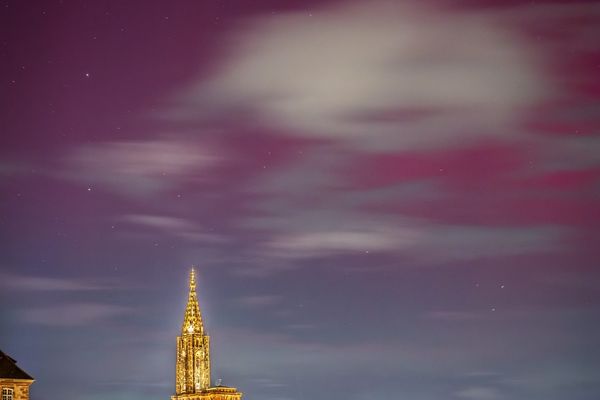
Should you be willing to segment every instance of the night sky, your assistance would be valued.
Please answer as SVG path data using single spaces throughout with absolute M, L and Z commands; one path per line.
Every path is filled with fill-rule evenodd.
M 197 266 L 199 300 L 212 345 L 213 381 L 240 388 L 246 400 L 598 400 L 600 390 L 600 2 L 495 0 L 391 1 L 228 0 L 176 1 L 64 1 L 2 1 L 0 10 L 0 347 L 36 378 L 31 400 L 166 400 L 174 391 L 175 339 L 182 324 L 190 266 Z

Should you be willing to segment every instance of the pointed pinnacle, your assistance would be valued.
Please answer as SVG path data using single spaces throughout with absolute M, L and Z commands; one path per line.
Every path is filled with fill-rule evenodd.
M 196 287 L 196 282 L 195 269 L 192 267 L 190 274 L 190 281 L 189 285 L 190 287 L 190 291 L 195 291 Z

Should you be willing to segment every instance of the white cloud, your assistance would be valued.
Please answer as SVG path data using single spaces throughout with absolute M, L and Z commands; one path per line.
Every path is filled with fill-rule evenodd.
M 548 226 L 516 227 L 499 227 L 439 225 L 430 227 L 427 234 L 423 235 L 423 240 L 411 250 L 417 260 L 428 263 L 433 263 L 453 261 L 468 261 L 491 257 L 510 256 L 523 254 L 555 252 L 561 250 L 561 240 L 567 231 L 558 227 Z
M 418 239 L 418 232 L 411 229 L 401 230 L 374 229 L 370 230 L 362 229 L 363 230 L 313 232 L 276 235 L 273 239 L 266 243 L 267 251 L 274 250 L 271 254 L 286 257 L 297 258 L 321 256 L 338 253 L 351 252 L 367 253 L 371 251 L 391 251 L 400 250 L 415 244 Z
M 282 300 L 282 297 L 277 295 L 255 295 L 251 296 L 246 296 L 238 298 L 237 301 L 238 304 L 244 307 L 251 308 L 258 308 L 270 306 L 274 305 L 278 303 Z
M 182 231 L 193 230 L 198 227 L 193 223 L 181 218 L 157 215 L 137 214 L 129 214 L 131 215 L 126 215 L 121 218 L 124 221 L 149 227 L 167 231 Z
M 258 253 L 263 257 L 290 260 L 338 255 L 389 253 L 397 254 L 417 265 L 430 265 L 445 264 L 449 262 L 467 262 L 479 259 L 561 251 L 564 236 L 570 232 L 562 227 L 550 226 L 508 227 L 465 225 L 446 225 L 429 221 L 395 217 L 387 215 L 363 215 L 354 210 L 333 210 L 325 209 L 300 212 L 296 216 L 288 215 L 284 218 L 266 217 L 249 221 L 248 227 L 264 232 L 269 232 L 258 248 Z
M 180 184 L 182 180 L 200 180 L 208 178 L 203 172 L 220 160 L 211 149 L 196 143 L 189 143 L 182 141 L 157 139 L 146 141 L 116 141 L 99 143 L 82 146 L 75 150 L 68 158 L 68 170 L 64 175 L 90 186 L 101 185 L 122 193 L 132 195 L 147 195 Z
M 519 374 L 501 380 L 501 383 L 509 385 L 518 388 L 538 392 L 555 393 L 561 389 L 566 388 L 579 387 L 596 383 L 600 380 L 600 374 L 596 365 L 590 364 L 578 360 L 574 362 L 565 362 L 561 364 L 548 364 L 544 370 L 540 370 L 539 366 L 530 366 Z
M 313 11 L 313 18 L 308 18 L 305 12 L 290 12 L 248 21 L 228 40 L 232 46 L 230 56 L 213 76 L 199 82 L 178 99 L 179 104 L 171 110 L 171 117 L 207 119 L 225 115 L 231 110 L 245 109 L 264 123 L 285 127 L 297 134 L 338 139 L 367 148 L 384 149 L 445 145 L 460 135 L 508 135 L 514 131 L 506 128 L 518 119 L 521 110 L 536 102 L 548 87 L 536 65 L 532 50 L 490 15 L 445 12 L 387 2 L 370 2 L 342 5 Z
M 99 282 L 77 279 L 69 279 L 32 276 L 10 274 L 2 273 L 0 276 L 1 287 L 5 290 L 32 291 L 84 291 L 107 290 L 119 288 L 120 286 L 106 282 Z
M 43 325 L 64 327 L 77 326 L 86 326 L 101 321 L 107 321 L 117 317 L 131 314 L 132 310 L 126 307 L 121 306 L 97 303 L 77 303 L 52 306 L 45 306 L 23 310 L 19 314 L 20 318 L 27 323 Z
M 159 215 L 137 214 L 129 214 L 121 217 L 120 220 L 128 223 L 157 231 L 193 242 L 222 242 L 227 239 L 219 235 L 205 231 L 202 227 L 195 223 L 182 218 Z
M 464 399 L 473 400 L 494 400 L 502 398 L 495 389 L 487 387 L 470 387 L 462 390 L 456 393 L 457 396 Z
M 582 136 L 571 138 L 544 138 L 543 146 L 540 151 L 543 162 L 543 164 L 537 168 L 543 172 L 547 171 L 562 170 L 575 170 L 588 168 L 592 168 L 600 164 L 600 140 L 596 137 Z

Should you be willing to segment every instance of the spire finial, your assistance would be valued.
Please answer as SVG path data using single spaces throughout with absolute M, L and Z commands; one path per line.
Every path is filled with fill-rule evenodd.
M 193 266 L 192 266 L 190 274 L 190 281 L 189 286 L 190 284 L 190 291 L 195 291 L 196 287 L 196 281 L 195 270 Z
M 203 334 L 204 331 L 200 309 L 198 303 L 196 291 L 196 274 L 193 266 L 190 272 L 188 304 L 187 302 L 182 329 L 182 333 L 198 333 Z

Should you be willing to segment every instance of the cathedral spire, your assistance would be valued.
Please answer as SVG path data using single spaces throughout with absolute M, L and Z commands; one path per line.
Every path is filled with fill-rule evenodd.
M 205 332 L 196 293 L 196 271 L 192 268 L 189 279 L 189 293 L 181 335 L 177 337 L 176 367 L 175 371 L 176 377 L 175 394 L 170 400 L 241 400 L 242 393 L 233 388 L 223 386 L 211 387 L 210 352 L 210 338 Z
M 182 326 L 182 334 L 204 334 L 204 329 L 200 310 L 196 292 L 196 276 L 194 268 L 192 268 L 190 273 L 188 302 L 186 307 L 183 325 Z

